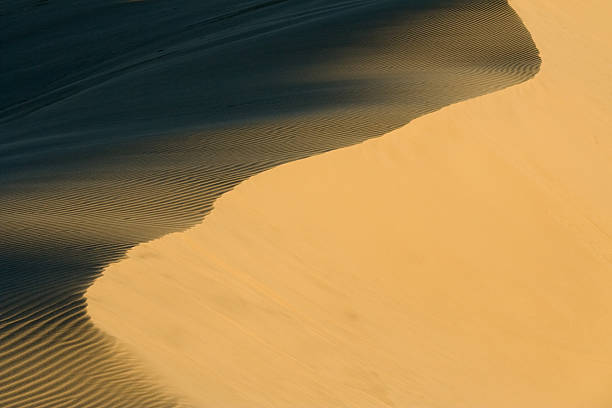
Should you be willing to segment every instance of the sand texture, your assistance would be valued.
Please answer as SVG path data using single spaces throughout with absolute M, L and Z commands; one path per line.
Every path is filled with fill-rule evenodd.
M 120 340 L 191 407 L 368 407 L 513 408 L 517 407 L 604 408 L 612 406 L 612 142 L 610 127 L 612 86 L 610 45 L 612 5 L 606 1 L 514 0 L 510 2 L 532 34 L 543 58 L 542 70 L 532 81 L 448 107 L 419 119 L 379 139 L 285 165 L 253 177 L 219 199 L 202 225 L 134 247 L 123 261 L 110 265 L 87 292 L 88 309 L 96 325 Z
M 277 165 L 345 147 L 388 133 L 423 115 L 449 105 L 525 82 L 537 74 L 541 61 L 531 35 L 505 0 L 164 0 L 128 1 L 4 0 L 0 2 L 0 366 L 0 408 L 91 407 L 173 407 L 178 403 L 162 373 L 138 367 L 128 339 L 111 330 L 118 340 L 95 327 L 86 311 L 85 291 L 109 264 L 122 258 L 131 247 L 198 224 L 210 211 L 215 200 L 245 179 Z M 299 394 L 284 393 L 287 403 L 298 401 Z

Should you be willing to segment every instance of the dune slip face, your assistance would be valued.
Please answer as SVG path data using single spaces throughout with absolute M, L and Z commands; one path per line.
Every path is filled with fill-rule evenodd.
M 0 4 L 0 273 L 0 407 L 172 407 L 180 402 L 137 364 L 115 340 L 94 327 L 86 312 L 83 294 L 106 266 L 122 258 L 132 246 L 193 226 L 209 213 L 215 200 L 248 177 L 284 163 L 362 142 L 397 128 L 418 117 L 448 105 L 524 82 L 539 72 L 540 58 L 530 35 L 515 12 L 503 0 L 384 1 L 163 1 L 124 2 L 93 0 L 83 2 L 7 0 Z
M 544 61 L 541 72 L 531 81 L 445 108 L 375 140 L 281 166 L 249 179 L 215 202 L 215 209 L 196 227 L 133 247 L 123 261 L 110 265 L 87 292 L 90 315 L 99 327 L 121 339 L 194 406 L 271 407 L 298 407 L 609 408 L 612 404 L 612 161 L 610 49 L 612 5 L 607 1 L 515 0 L 511 2 L 536 40 Z

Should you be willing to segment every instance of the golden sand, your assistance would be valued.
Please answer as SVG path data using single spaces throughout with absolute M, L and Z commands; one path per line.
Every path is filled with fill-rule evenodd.
M 602 0 L 571 2 L 567 0 L 512 0 L 543 54 L 543 70 L 532 82 L 446 108 L 376 140 L 276 168 L 251 179 L 221 198 L 203 223 L 184 233 L 172 234 L 132 249 L 124 261 L 111 265 L 88 291 L 89 312 L 100 327 L 126 344 L 173 390 L 194 406 L 257 407 L 545 407 L 606 408 L 612 405 L 612 138 L 610 128 L 612 87 L 609 20 L 612 6 Z

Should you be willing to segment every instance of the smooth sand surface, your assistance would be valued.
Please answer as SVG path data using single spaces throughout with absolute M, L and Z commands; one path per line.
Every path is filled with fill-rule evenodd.
M 130 250 L 126 259 L 107 268 L 87 293 L 89 312 L 97 325 L 127 345 L 163 380 L 193 406 L 256 407 L 539 407 L 606 408 L 612 406 L 612 139 L 610 132 L 612 85 L 610 44 L 612 7 L 608 1 L 516 0 L 510 1 L 529 29 L 543 56 L 542 71 L 533 81 L 443 109 L 376 140 L 276 168 L 255 177 L 223 196 L 203 223 L 183 233 L 172 234 Z

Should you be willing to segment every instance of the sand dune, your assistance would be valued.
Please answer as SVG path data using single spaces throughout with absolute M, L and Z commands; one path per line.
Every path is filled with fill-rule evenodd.
M 612 403 L 612 205 L 612 167 L 610 54 L 610 4 L 600 0 L 581 2 L 512 0 L 512 5 L 524 20 L 540 48 L 545 65 L 533 81 L 449 107 L 376 140 L 279 167 L 255 177 L 223 196 L 203 223 L 183 233 L 172 234 L 129 250 L 127 259 L 108 267 L 87 293 L 89 309 L 96 324 L 131 347 L 168 385 L 195 406 L 270 407 L 320 406 L 399 407 L 609 407 Z
M 397 128 L 422 115 L 454 103 L 524 82 L 537 74 L 541 59 L 529 33 L 504 0 L 273 0 L 154 0 L 137 2 L 97 0 L 75 2 L 12 0 L 0 2 L 0 37 L 3 41 L 0 67 L 0 229 L 0 407 L 174 407 L 176 399 L 155 385 L 149 373 L 139 370 L 114 341 L 93 326 L 85 310 L 84 291 L 108 264 L 123 257 L 128 248 L 199 223 L 219 196 L 252 175 L 277 165 L 361 142 Z

